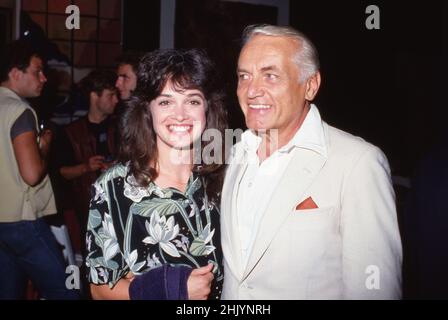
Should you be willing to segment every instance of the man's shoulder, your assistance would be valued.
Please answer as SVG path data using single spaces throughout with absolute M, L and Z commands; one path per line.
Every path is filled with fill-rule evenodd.
M 381 162 L 387 161 L 386 157 L 380 148 L 360 137 L 329 125 L 325 124 L 327 135 L 327 139 L 329 147 L 329 157 L 333 159 L 339 160 L 349 165 L 353 161 L 357 161 L 360 159 L 375 159 Z
M 32 110 L 27 103 L 16 96 L 11 94 L 7 94 L 4 90 L 0 90 L 0 116 L 2 120 L 7 122 L 11 124 L 16 121 L 23 112 L 27 110 Z
M 66 128 L 73 128 L 81 125 L 85 125 L 87 121 L 86 122 L 87 118 L 88 117 L 84 116 L 77 119 L 66 125 Z
M 10 94 L 6 91 L 7 89 L 0 87 L 0 103 L 2 107 L 2 109 L 7 110 L 17 110 L 17 112 L 22 112 L 29 108 L 28 104 L 26 102 L 19 98 L 14 94 Z
M 70 136 L 77 137 L 86 135 L 85 134 L 85 130 L 86 132 L 87 126 L 86 117 L 82 117 L 75 120 L 68 124 L 64 127 L 66 133 Z

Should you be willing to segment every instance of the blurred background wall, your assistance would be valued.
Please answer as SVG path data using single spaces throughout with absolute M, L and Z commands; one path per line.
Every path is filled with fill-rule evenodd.
M 448 5 L 446 1 L 366 1 L 362 0 L 340 1 L 262 0 L 230 1 L 206 0 L 0 0 L 0 40 L 2 44 L 18 35 L 29 38 L 45 51 L 49 59 L 49 81 L 43 96 L 34 102 L 40 114 L 60 124 L 67 123 L 85 112 L 81 102 L 74 105 L 69 99 L 73 84 L 94 68 L 114 68 L 116 58 L 121 52 L 131 50 L 148 51 L 161 47 L 200 47 L 206 49 L 220 68 L 219 76 L 227 92 L 230 121 L 233 128 L 244 127 L 244 122 L 235 97 L 235 70 L 241 32 L 246 25 L 254 23 L 289 24 L 306 33 L 316 44 L 321 57 L 323 83 L 316 102 L 327 122 L 349 132 L 361 136 L 382 148 L 389 159 L 395 176 L 409 178 L 417 161 L 434 143 L 446 126 L 445 74 L 447 70 L 448 32 Z M 81 30 L 66 30 L 65 25 L 66 15 L 65 8 L 72 3 L 79 6 L 81 14 Z M 376 4 L 380 10 L 380 30 L 368 30 L 365 26 L 366 6 Z

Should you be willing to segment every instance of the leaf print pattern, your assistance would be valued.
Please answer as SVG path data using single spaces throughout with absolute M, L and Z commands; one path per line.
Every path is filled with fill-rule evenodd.
M 214 234 L 215 230 L 210 231 L 210 224 L 208 224 L 199 236 L 200 237 L 196 237 L 190 247 L 190 251 L 193 256 L 206 256 L 213 252 L 216 248 L 215 246 L 211 245 L 207 245 L 211 240 Z
M 177 257 L 181 257 L 177 249 L 171 241 L 178 235 L 179 231 L 179 226 L 174 224 L 174 217 L 170 217 L 167 221 L 165 216 L 161 217 L 157 211 L 154 211 L 151 217 L 150 224 L 147 220 L 145 223 L 146 229 L 149 235 L 142 241 L 147 244 L 159 244 L 163 251 L 172 256 Z
M 137 185 L 134 177 L 130 175 L 128 166 L 119 164 L 106 171 L 93 185 L 86 239 L 88 254 L 85 262 L 89 270 L 89 282 L 97 284 L 108 284 L 111 288 L 130 271 L 137 276 L 167 263 L 184 265 L 195 268 L 212 263 L 214 276 L 210 298 L 219 298 L 223 278 L 222 257 L 219 229 L 219 208 L 213 203 L 208 202 L 201 176 L 192 173 L 184 193 L 174 188 L 163 189 L 152 182 L 145 188 Z

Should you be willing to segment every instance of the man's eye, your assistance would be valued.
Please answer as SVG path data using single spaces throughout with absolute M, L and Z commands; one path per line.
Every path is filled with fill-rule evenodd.
M 268 74 L 266 75 L 269 80 L 274 80 L 278 79 L 278 76 L 274 74 Z
M 239 74 L 238 76 L 240 80 L 246 80 L 250 77 L 246 74 Z

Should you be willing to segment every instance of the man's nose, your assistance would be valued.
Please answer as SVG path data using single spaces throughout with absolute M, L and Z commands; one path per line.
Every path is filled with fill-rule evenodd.
M 248 86 L 248 92 L 247 90 L 248 98 L 255 98 L 263 95 L 264 93 L 264 91 L 259 79 L 255 78 L 253 79 L 252 79 Z
M 40 81 L 44 83 L 47 82 L 47 79 L 44 73 L 42 71 L 40 74 Z
M 120 88 L 121 84 L 122 81 L 120 77 L 118 77 L 116 81 L 115 86 L 116 88 Z

